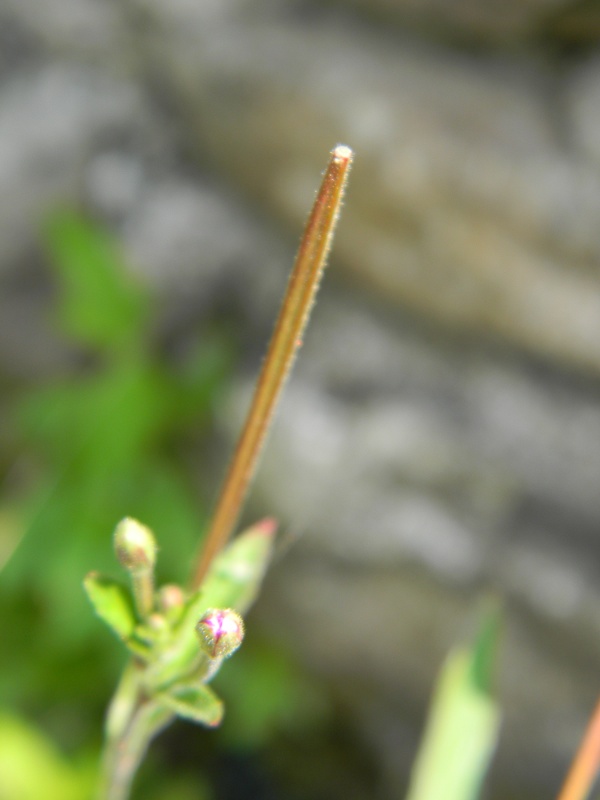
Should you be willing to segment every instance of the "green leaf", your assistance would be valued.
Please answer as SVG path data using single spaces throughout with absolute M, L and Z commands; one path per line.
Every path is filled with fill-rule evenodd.
M 224 711 L 223 703 L 210 688 L 203 684 L 195 682 L 193 683 L 182 683 L 172 686 L 168 691 L 156 693 L 155 699 L 164 706 L 181 717 L 213 728 L 221 723 Z
M 63 328 L 79 342 L 92 346 L 112 348 L 137 335 L 146 316 L 147 301 L 139 287 L 135 285 L 116 246 L 108 235 L 78 214 L 70 211 L 63 211 L 53 215 L 46 226 L 46 240 L 51 257 L 62 282 L 62 305 L 60 311 L 60 320 Z
M 121 584 L 92 572 L 84 580 L 84 587 L 97 615 L 114 631 L 119 638 L 126 640 L 131 637 L 137 624 L 132 597 L 126 588 Z
M 471 674 L 473 685 L 483 693 L 492 693 L 495 668 L 497 661 L 497 654 L 500 638 L 502 618 L 500 605 L 492 595 L 485 600 L 477 638 L 473 647 L 471 665 Z
M 471 649 L 458 648 L 451 652 L 437 682 L 424 738 L 413 771 L 407 800 L 474 800 L 478 796 L 496 745 L 500 722 L 500 711 L 491 694 L 491 678 L 492 656 L 497 648 L 499 615 L 494 607 L 486 612 L 477 640 Z
M 272 556 L 275 526 L 272 520 L 263 520 L 236 537 L 232 542 L 214 561 L 201 588 L 206 608 L 232 608 L 243 615 L 253 603 L 259 591 L 263 578 Z

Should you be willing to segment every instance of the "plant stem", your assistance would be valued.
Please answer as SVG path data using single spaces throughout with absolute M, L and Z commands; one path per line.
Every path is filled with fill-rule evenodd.
M 173 717 L 173 713 L 145 697 L 139 684 L 136 666 L 132 661 L 126 668 L 110 706 L 107 718 L 105 747 L 103 755 L 102 778 L 98 800 L 127 800 L 135 774 L 149 744 L 156 734 L 170 722 Z
M 192 582 L 194 588 L 199 587 L 214 557 L 226 544 L 236 523 L 253 475 L 276 407 L 303 335 L 326 262 L 340 208 L 348 172 L 353 156 L 352 150 L 339 144 L 333 151 L 304 232 L 294 266 L 241 436 L 222 487 L 205 542 L 195 567 Z
M 568 773 L 560 794 L 557 800 L 584 800 L 588 795 L 600 770 L 600 700 L 597 705 L 587 728 L 580 746 Z
M 136 608 L 141 619 L 145 619 L 153 611 L 154 603 L 154 569 L 150 568 L 142 570 L 131 571 L 132 586 Z

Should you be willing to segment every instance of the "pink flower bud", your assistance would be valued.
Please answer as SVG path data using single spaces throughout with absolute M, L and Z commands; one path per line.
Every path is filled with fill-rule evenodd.
M 244 632 L 244 624 L 240 615 L 232 609 L 208 609 L 196 625 L 196 631 L 200 639 L 202 649 L 212 658 L 221 658 L 230 656 L 237 650 L 243 640 Z

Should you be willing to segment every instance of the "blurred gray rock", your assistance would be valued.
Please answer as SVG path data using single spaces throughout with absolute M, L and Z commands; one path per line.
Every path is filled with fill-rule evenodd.
M 568 111 L 585 103 L 579 96 L 589 85 L 575 68 L 558 76 L 550 58 L 524 58 L 514 63 L 496 56 L 474 56 L 372 36 L 341 18 L 288 19 L 283 12 L 265 19 L 258 13 L 220 19 L 222 27 L 208 25 L 213 10 L 139 0 L 149 19 L 146 45 L 154 63 L 160 63 L 194 120 L 200 146 L 208 149 L 221 168 L 289 224 L 301 224 L 323 154 L 338 140 L 348 141 L 357 150 L 357 163 L 336 250 L 340 264 L 374 290 L 413 312 L 472 336 L 484 334 L 554 362 L 599 374 L 600 303 L 599 262 L 600 171 L 579 147 L 581 122 Z
M 34 227 L 50 204 L 74 196 L 81 176 L 81 160 L 108 132 L 115 137 L 143 114 L 138 89 L 127 82 L 112 80 L 107 76 L 78 65 L 56 62 L 23 72 L 4 82 L 0 88 L 0 168 L 1 202 L 0 229 L 0 263 L 4 268 L 29 245 Z
M 345 4 L 352 8 L 359 8 L 363 13 L 380 18 L 382 22 L 391 22 L 403 27 L 410 26 L 422 35 L 434 36 L 455 41 L 500 46 L 512 46 L 538 40 L 544 36 L 565 42 L 588 42 L 597 38 L 600 24 L 600 13 L 595 2 L 580 3 L 575 0 L 511 0 L 499 4 L 491 0 L 351 0 Z
M 600 55 L 596 54 L 593 58 L 585 59 L 574 72 L 567 95 L 570 114 L 573 121 L 572 132 L 572 143 L 579 151 L 583 159 L 591 164 L 595 170 L 600 169 Z
M 362 715 L 371 713 L 359 700 L 368 686 L 377 686 L 380 703 L 398 721 L 412 704 L 423 706 L 444 653 L 473 617 L 472 600 L 484 586 L 498 591 L 513 612 L 503 662 L 502 701 L 507 717 L 499 764 L 524 763 L 546 771 L 548 792 L 559 779 L 569 741 L 576 739 L 597 690 L 597 665 L 600 661 L 600 604 L 597 551 L 600 426 L 598 394 L 572 390 L 549 377 L 533 377 L 521 365 L 473 348 L 426 342 L 403 324 L 375 320 L 356 301 L 337 297 L 322 301 L 261 468 L 254 508 L 267 508 L 284 521 L 287 536 L 299 540 L 273 574 L 268 595 L 259 609 L 268 623 L 311 668 L 344 686 Z M 366 725 L 382 754 L 390 730 Z

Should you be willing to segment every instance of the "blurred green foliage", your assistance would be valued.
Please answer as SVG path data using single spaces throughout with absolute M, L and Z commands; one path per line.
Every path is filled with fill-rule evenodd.
M 288 732 L 299 735 L 327 725 L 331 715 L 330 702 L 323 689 L 305 675 L 289 656 L 279 648 L 275 649 L 269 642 L 251 637 L 216 679 L 215 687 L 226 703 L 226 717 L 216 736 L 226 747 L 238 750 L 252 750 L 267 746 L 283 724 Z
M 136 516 L 156 532 L 160 545 L 159 581 L 186 582 L 207 516 L 186 463 L 200 451 L 231 373 L 234 351 L 231 338 L 210 326 L 203 340 L 188 348 L 186 360 L 168 358 L 157 331 L 159 312 L 154 296 L 128 270 L 116 244 L 103 230 L 72 210 L 55 213 L 43 230 L 44 247 L 57 289 L 54 324 L 77 356 L 70 371 L 21 390 L 13 413 L 18 462 L 25 463 L 25 480 L 0 498 L 0 705 L 7 710 L 0 719 L 0 800 L 91 797 L 101 742 L 103 717 L 123 664 L 122 651 L 98 621 L 83 591 L 83 579 L 90 570 L 119 574 L 110 539 L 117 522 L 125 516 Z M 240 666 L 221 678 L 224 693 L 236 707 L 219 739 L 221 746 L 257 751 L 282 724 L 295 728 L 321 716 L 313 690 L 285 657 L 260 644 L 237 656 Z M 161 768 L 159 752 L 158 765 L 144 765 L 139 796 L 180 800 L 208 798 L 212 794 L 199 770 L 178 769 L 176 776 Z
M 168 579 L 186 580 L 205 520 L 205 512 L 179 455 L 190 436 L 196 446 L 207 430 L 230 370 L 232 347 L 222 336 L 198 343 L 185 362 L 174 365 L 160 352 L 155 333 L 157 310 L 149 292 L 133 280 L 111 238 L 74 212 L 55 213 L 43 233 L 58 288 L 56 325 L 81 354 L 82 366 L 21 394 L 14 414 L 21 459 L 27 462 L 28 481 L 17 496 L 3 498 L 0 510 L 0 531 L 19 544 L 12 553 L 5 542 L 0 591 L 0 632 L 3 654 L 0 676 L 0 701 L 41 719 L 68 748 L 99 739 L 99 706 L 106 704 L 117 676 L 121 655 L 98 624 L 82 590 L 82 579 L 90 569 L 116 570 L 109 537 L 118 520 L 133 514 L 148 523 L 160 535 L 162 566 Z

